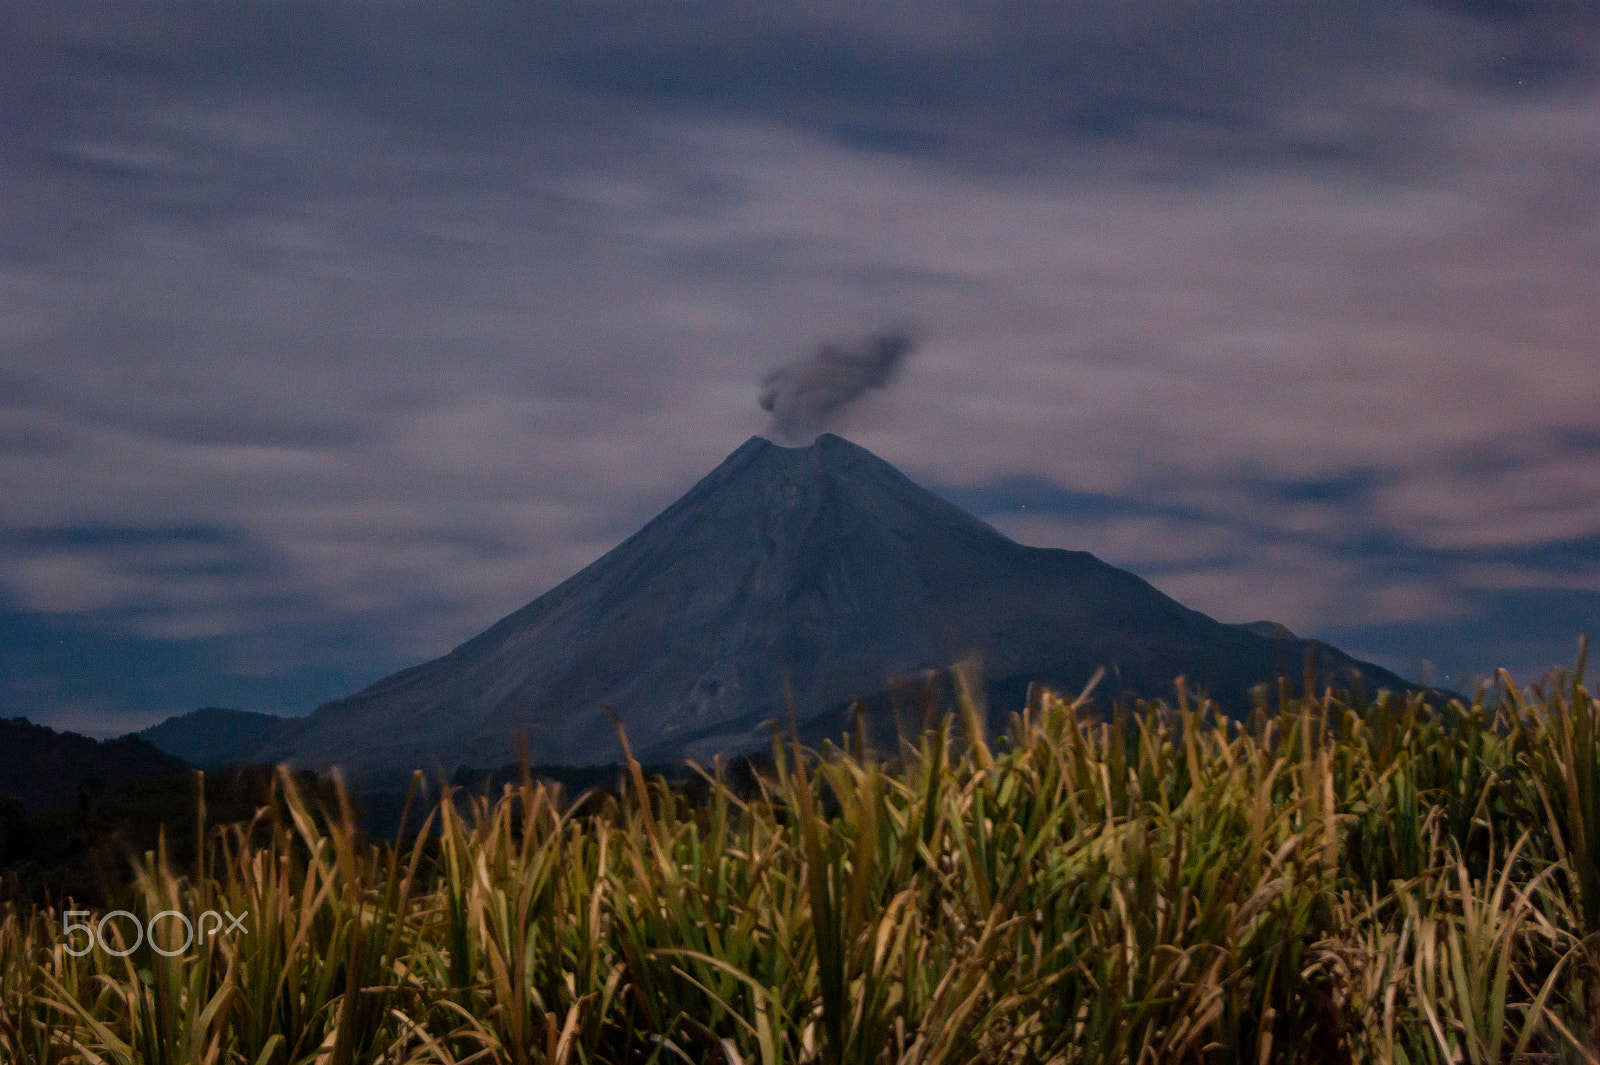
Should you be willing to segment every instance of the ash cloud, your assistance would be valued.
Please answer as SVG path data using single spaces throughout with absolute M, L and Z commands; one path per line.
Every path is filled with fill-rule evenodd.
M 916 343 L 905 330 L 886 330 L 852 341 L 826 341 L 808 356 L 785 363 L 767 374 L 761 383 L 760 407 L 771 413 L 770 433 L 788 440 L 809 440 L 828 426 L 841 411 L 869 391 L 885 389 L 891 384 Z

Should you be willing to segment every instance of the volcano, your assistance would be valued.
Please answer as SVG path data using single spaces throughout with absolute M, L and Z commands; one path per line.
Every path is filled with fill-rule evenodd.
M 505 764 L 523 743 L 532 764 L 577 766 L 618 762 L 623 755 L 608 707 L 616 712 L 640 761 L 662 763 L 759 750 L 769 742 L 768 721 L 788 722 L 790 701 L 804 734 L 836 723 L 852 700 L 881 698 L 892 678 L 914 676 L 975 657 L 993 691 L 1020 692 L 1032 680 L 1075 691 L 1101 666 L 1110 670 L 1109 694 L 1170 695 L 1179 674 L 1233 711 L 1247 708 L 1252 685 L 1299 673 L 1310 643 L 1272 625 L 1229 626 L 1183 606 L 1139 578 L 1083 552 L 1025 547 L 915 483 L 867 449 L 825 434 L 807 447 L 787 448 L 753 437 L 660 515 L 590 566 L 441 658 L 395 674 L 350 697 L 324 705 L 258 756 L 315 768 L 337 763 L 355 779 Z M 1316 643 L 1322 677 L 1361 681 L 1369 690 L 1408 687 L 1391 673 Z

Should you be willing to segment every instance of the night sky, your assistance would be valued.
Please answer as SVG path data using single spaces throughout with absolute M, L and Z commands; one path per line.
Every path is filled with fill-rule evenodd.
M 0 715 L 111 735 L 209 703 L 295 714 L 458 644 L 600 556 L 770 422 L 757 400 L 773 368 L 887 328 L 918 339 L 895 376 L 827 424 L 1023 542 L 1088 550 L 1224 621 L 1274 620 L 1415 677 L 1461 686 L 1503 664 L 1525 682 L 1574 659 L 1578 633 L 1600 631 L 1600 26 L 1593 1 L 1100 0 L 842 3 L 49 3 L 0 4 Z

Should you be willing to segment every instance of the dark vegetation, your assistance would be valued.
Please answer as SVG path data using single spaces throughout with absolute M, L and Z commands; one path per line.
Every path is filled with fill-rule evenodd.
M 64 807 L 76 801 L 84 784 L 103 790 L 127 780 L 185 774 L 188 764 L 133 736 L 101 742 L 73 732 L 59 732 L 21 718 L 0 721 L 0 799 L 10 799 L 36 810 Z
M 197 852 L 196 824 L 200 809 L 198 787 L 203 780 L 205 816 L 214 823 L 244 823 L 273 802 L 277 771 L 265 766 L 242 767 L 212 774 L 199 774 L 173 759 L 178 768 L 160 762 L 162 772 L 152 776 L 121 775 L 109 786 L 98 775 L 77 778 L 74 797 L 69 803 L 32 809 L 15 797 L 0 798 L 0 898 L 40 905 L 57 904 L 68 898 L 85 905 L 106 906 L 127 889 L 129 861 L 164 844 L 173 861 L 192 864 Z M 333 784 L 310 773 L 296 773 L 292 779 L 309 795 L 332 796 Z M 71 740 L 95 742 L 69 733 Z M 108 744 L 127 745 L 119 739 Z

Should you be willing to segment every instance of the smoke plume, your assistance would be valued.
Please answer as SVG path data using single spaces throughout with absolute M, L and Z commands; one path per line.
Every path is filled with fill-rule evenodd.
M 780 365 L 763 379 L 759 401 L 761 408 L 771 413 L 771 433 L 790 439 L 811 438 L 824 429 L 835 414 L 869 390 L 887 388 L 915 344 L 906 331 L 896 330 L 877 333 L 853 342 L 825 342 L 811 355 Z

